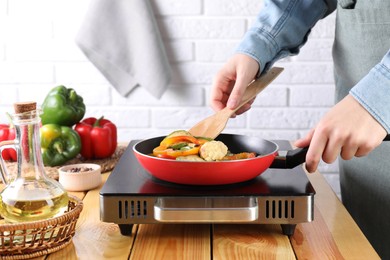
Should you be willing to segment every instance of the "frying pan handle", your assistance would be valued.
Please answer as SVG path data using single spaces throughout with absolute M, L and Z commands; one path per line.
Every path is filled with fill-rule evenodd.
M 275 158 L 273 162 L 270 167 L 270 168 L 289 169 L 295 168 L 297 166 L 305 162 L 306 155 L 309 147 L 304 147 L 306 148 L 297 148 L 292 150 L 286 151 L 280 151 L 278 155 Z
M 307 152 L 309 147 L 304 147 L 306 148 L 298 148 L 284 152 L 283 151 L 279 152 L 279 154 L 275 159 L 270 167 L 270 168 L 274 168 L 291 169 L 305 162 Z M 390 134 L 389 134 L 382 140 L 385 141 L 390 141 Z

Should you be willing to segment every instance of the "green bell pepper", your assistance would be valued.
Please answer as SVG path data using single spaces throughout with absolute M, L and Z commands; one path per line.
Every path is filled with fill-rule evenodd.
M 45 124 L 40 129 L 40 134 L 41 148 L 43 160 L 45 166 L 56 166 L 64 164 L 65 162 L 74 158 L 80 153 L 81 149 L 81 141 L 80 137 L 76 131 L 71 128 L 66 126 L 62 126 L 55 124 Z
M 74 89 L 70 88 L 61 85 L 54 88 L 47 94 L 41 107 L 42 109 L 41 120 L 43 125 L 48 124 L 56 124 L 64 126 L 71 126 L 77 123 L 84 117 L 86 108 L 82 97 L 78 95 Z

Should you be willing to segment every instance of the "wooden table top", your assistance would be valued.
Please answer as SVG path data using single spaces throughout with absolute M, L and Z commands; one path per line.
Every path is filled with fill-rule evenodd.
M 36 259 L 95 259 L 148 259 L 215 259 L 314 259 L 380 259 L 375 251 L 334 193 L 322 175 L 317 173 L 307 175 L 316 191 L 314 221 L 297 225 L 293 236 L 289 237 L 283 234 L 280 225 L 238 224 L 144 224 L 134 225 L 132 236 L 122 236 L 116 224 L 101 222 L 99 218 L 99 188 L 86 192 L 71 192 L 71 194 L 83 199 L 84 207 L 77 224 L 76 233 L 71 244 L 64 249 Z M 105 181 L 110 173 L 106 173 L 102 175 Z

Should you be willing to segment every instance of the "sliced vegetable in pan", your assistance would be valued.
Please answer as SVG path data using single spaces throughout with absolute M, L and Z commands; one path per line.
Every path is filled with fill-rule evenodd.
M 237 154 L 230 153 L 227 146 L 220 141 L 215 141 L 215 140 L 203 137 L 195 137 L 185 130 L 177 130 L 165 137 L 160 143 L 161 144 L 153 149 L 153 155 L 160 158 L 170 159 L 184 161 L 214 161 L 247 159 L 256 157 L 256 154 L 252 152 L 244 152 Z

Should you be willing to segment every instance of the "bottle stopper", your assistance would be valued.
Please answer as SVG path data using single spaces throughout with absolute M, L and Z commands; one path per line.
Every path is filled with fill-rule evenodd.
M 14 103 L 14 110 L 16 114 L 18 114 L 32 111 L 36 110 L 36 102 L 32 101 L 28 102 L 18 102 Z

